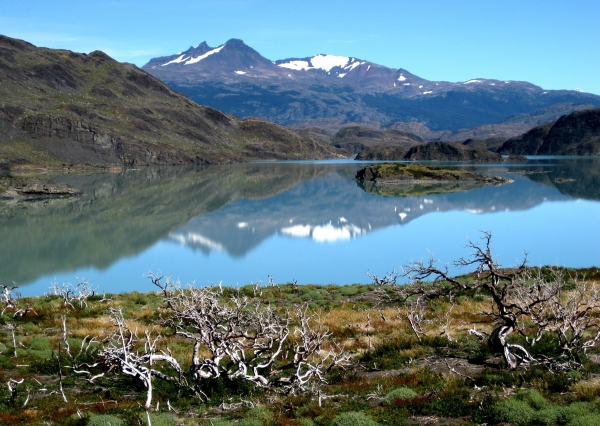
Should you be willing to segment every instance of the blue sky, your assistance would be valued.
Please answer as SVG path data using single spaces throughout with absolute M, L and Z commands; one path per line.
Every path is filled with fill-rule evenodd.
M 474 78 L 529 81 L 546 89 L 578 89 L 600 95 L 600 2 L 596 0 L 563 1 L 559 0 L 435 0 L 407 1 L 307 0 L 299 1 L 277 0 L 173 0 L 167 1 L 51 0 L 0 0 L 0 34 L 26 40 L 38 46 L 67 49 L 86 53 L 101 49 L 118 60 L 142 66 L 151 58 L 176 53 L 204 41 L 214 48 L 231 38 L 240 38 L 270 60 L 310 56 L 319 53 L 352 56 L 394 68 L 404 68 L 416 75 L 431 80 L 464 81 Z

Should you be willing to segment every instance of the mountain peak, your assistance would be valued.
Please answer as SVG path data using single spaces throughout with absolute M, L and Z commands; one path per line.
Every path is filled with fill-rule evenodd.
M 240 39 L 232 38 L 233 39 L 229 39 L 225 44 L 230 47 L 248 47 L 244 42 L 244 41 Z

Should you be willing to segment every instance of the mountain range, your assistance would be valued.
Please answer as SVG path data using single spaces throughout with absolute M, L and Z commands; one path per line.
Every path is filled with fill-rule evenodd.
M 401 68 L 393 69 L 360 58 L 323 54 L 302 58 L 293 58 L 271 61 L 238 39 L 232 39 L 214 49 L 205 42 L 176 54 L 152 59 L 142 68 L 197 102 L 242 117 L 258 116 L 293 128 L 316 127 L 335 133 L 346 123 L 363 124 L 376 129 L 392 127 L 404 131 L 411 131 L 407 127 L 416 128 L 411 132 L 430 140 L 458 140 L 451 137 L 453 132 L 487 125 L 492 127 L 478 132 L 485 137 L 498 136 L 509 137 L 518 135 L 543 122 L 554 120 L 575 110 L 600 106 L 600 96 L 573 90 L 547 90 L 528 82 L 476 78 L 463 82 L 429 81 Z M 476 136 L 463 132 L 464 139 Z
M 331 145 L 324 145 L 314 139 L 260 118 L 242 120 L 209 107 L 196 104 L 185 96 L 171 89 L 161 81 L 132 64 L 119 63 L 100 51 L 84 54 L 63 50 L 40 48 L 21 40 L 0 35 L 0 169 L 33 166 L 67 168 L 73 165 L 109 167 L 127 165 L 224 163 L 256 160 L 332 158 L 339 155 Z

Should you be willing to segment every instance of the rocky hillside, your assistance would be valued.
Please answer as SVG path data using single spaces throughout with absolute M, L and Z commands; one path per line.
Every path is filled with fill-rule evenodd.
M 498 151 L 502 154 L 541 155 L 600 155 L 600 108 L 579 111 L 566 115 L 553 122 L 536 127 L 524 134 L 510 139 L 503 144 Z
M 347 149 L 355 153 L 363 152 L 363 150 L 377 146 L 386 146 L 407 150 L 415 145 L 427 143 L 424 139 L 411 133 L 394 130 L 379 131 L 356 126 L 344 127 L 331 138 L 333 144 L 338 148 Z
M 552 116 L 557 109 L 564 113 L 574 111 L 573 105 L 584 105 L 600 106 L 600 96 L 565 90 L 556 91 L 546 90 L 528 82 L 495 80 L 478 78 L 462 82 L 430 81 L 415 75 L 404 69 L 392 69 L 360 58 L 322 54 L 301 58 L 293 58 L 271 61 L 240 40 L 232 39 L 217 47 L 210 47 L 205 42 L 176 54 L 152 59 L 143 68 L 195 101 L 241 117 L 258 116 L 286 125 L 303 122 L 309 127 L 319 127 L 316 123 L 306 122 L 311 120 L 330 119 L 354 123 L 374 122 L 384 126 L 399 122 L 419 123 L 434 131 L 453 131 L 500 123 L 504 132 L 516 127 L 521 127 L 520 132 L 502 135 L 498 133 L 470 134 L 462 138 L 487 138 L 493 136 L 511 137 L 527 130 L 539 120 Z M 523 129 L 524 119 L 531 126 Z
M 242 120 L 209 107 L 198 105 L 183 95 L 174 91 L 158 79 L 133 65 L 119 63 L 100 51 L 85 54 L 36 47 L 23 41 L 0 35 L 0 168 L 31 165 L 48 167 L 145 165 L 154 164 L 199 164 L 233 162 L 262 159 L 297 159 L 330 158 L 336 155 L 331 147 L 273 123 L 257 118 Z
M 476 149 L 461 144 L 449 142 L 430 142 L 428 143 L 415 145 L 408 150 L 394 147 L 376 146 L 361 152 L 356 158 L 358 160 L 409 160 L 416 161 L 420 160 L 431 161 L 462 161 L 485 162 L 502 162 L 503 160 L 500 154 L 483 149 Z

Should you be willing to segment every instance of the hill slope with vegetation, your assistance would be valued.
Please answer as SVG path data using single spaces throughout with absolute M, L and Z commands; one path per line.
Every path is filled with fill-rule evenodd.
M 100 51 L 84 54 L 38 47 L 21 40 L 0 36 L 0 168 L 31 165 L 57 168 L 75 166 L 106 166 L 165 164 L 201 164 L 235 162 L 263 159 L 303 159 L 330 158 L 336 155 L 333 148 L 262 119 L 241 120 L 209 107 L 199 105 L 173 90 L 151 75 L 131 64 L 119 63 Z

